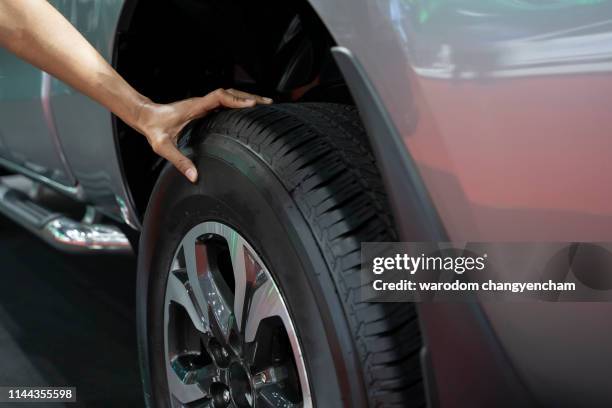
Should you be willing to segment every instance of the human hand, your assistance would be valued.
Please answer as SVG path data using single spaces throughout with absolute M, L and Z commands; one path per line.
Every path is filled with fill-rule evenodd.
M 269 104 L 273 100 L 231 89 L 220 89 L 203 97 L 193 98 L 169 104 L 156 104 L 139 93 L 122 78 L 84 37 L 47 1 L 0 0 L 0 45 L 44 71 L 63 81 L 107 108 L 129 125 L 144 135 L 155 152 L 169 161 L 192 182 L 197 181 L 197 171 L 192 162 L 177 150 L 177 139 L 181 131 L 190 121 L 204 116 L 210 111 L 220 107 L 237 108 L 251 107 L 258 103 Z
M 177 147 L 178 136 L 183 128 L 192 120 L 203 117 L 213 110 L 221 107 L 234 108 L 242 108 L 251 107 L 257 104 L 272 104 L 271 99 L 232 89 L 219 89 L 203 97 L 192 98 L 168 104 L 156 104 L 148 100 L 142 104 L 135 123 L 130 125 L 146 137 L 154 152 L 168 160 L 193 183 L 197 182 L 198 175 L 197 170 L 193 162 L 182 154 Z

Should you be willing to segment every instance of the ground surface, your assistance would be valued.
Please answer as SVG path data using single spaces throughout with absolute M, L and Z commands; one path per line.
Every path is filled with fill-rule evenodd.
M 61 254 L 5 218 L 0 217 L 0 385 L 19 385 L 76 386 L 78 403 L 64 405 L 68 407 L 142 407 L 143 403 L 137 357 L 134 302 L 135 282 L 135 258 L 120 256 L 77 256 Z M 29 404 L 21 403 L 0 405 L 21 408 Z M 34 407 L 52 406 L 48 404 L 34 404 Z

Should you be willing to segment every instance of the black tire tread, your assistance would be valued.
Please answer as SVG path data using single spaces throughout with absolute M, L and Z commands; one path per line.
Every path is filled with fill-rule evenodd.
M 379 173 L 355 108 L 350 106 L 320 103 L 262 106 L 247 110 L 234 110 L 222 112 L 207 123 L 207 133 L 221 134 L 236 138 L 258 155 L 274 172 L 290 194 L 310 226 L 330 269 L 359 353 L 371 407 L 417 407 L 425 405 L 419 358 L 421 339 L 414 305 L 407 303 L 374 303 L 360 302 L 356 292 L 361 284 L 359 279 L 360 243 L 368 241 L 396 241 L 397 237 Z

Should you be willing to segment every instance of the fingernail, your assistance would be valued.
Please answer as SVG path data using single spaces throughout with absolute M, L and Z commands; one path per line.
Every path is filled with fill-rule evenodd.
M 272 103 L 273 101 L 272 99 L 267 97 L 263 97 L 264 102 L 268 103 Z
M 195 183 L 197 179 L 197 173 L 195 169 L 191 168 L 190 168 L 185 173 L 187 177 L 191 182 Z

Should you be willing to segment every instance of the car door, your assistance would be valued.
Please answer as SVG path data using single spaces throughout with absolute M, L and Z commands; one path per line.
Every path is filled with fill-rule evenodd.
M 51 79 L 49 75 L 20 60 L 4 49 L 0 49 L 0 164 L 39 177 L 68 188 L 74 186 L 76 182 L 64 157 L 55 127 L 52 108 L 50 103 Z
M 112 115 L 106 108 L 57 79 L 51 79 L 50 100 L 61 147 L 73 174 L 78 182 L 78 195 L 104 213 L 136 227 L 139 222 L 134 212 L 131 198 L 124 179 L 120 161 L 119 149 L 114 136 Z M 110 64 L 115 50 L 115 40 L 125 0 L 52 0 L 51 4 L 67 18 L 70 22 Z
M 122 174 L 113 132 L 113 122 L 110 113 L 100 105 L 62 82 L 20 60 L 4 50 L 0 48 L 0 164 L 39 179 L 80 200 L 87 201 L 106 214 L 125 221 L 133 226 L 139 225 Z M 50 0 L 51 4 L 67 18 L 107 61 L 111 62 L 114 46 L 114 38 L 125 0 Z

